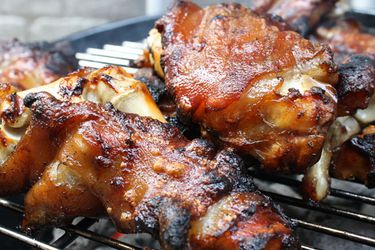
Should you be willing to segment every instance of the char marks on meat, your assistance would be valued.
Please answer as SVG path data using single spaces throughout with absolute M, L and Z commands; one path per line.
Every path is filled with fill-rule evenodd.
M 236 148 L 239 152 L 252 155 L 261 161 L 266 168 L 300 173 L 317 161 L 328 128 L 334 119 L 336 114 L 335 91 L 331 85 L 335 84 L 337 77 L 330 50 L 326 46 L 308 41 L 295 32 L 281 29 L 268 18 L 263 18 L 239 4 L 227 4 L 213 5 L 203 9 L 193 3 L 179 0 L 170 11 L 155 24 L 162 37 L 163 50 L 161 61 L 163 67 L 167 89 L 172 94 L 180 112 L 201 125 L 203 129 L 224 144 Z
M 348 19 L 339 19 L 327 22 L 318 28 L 313 38 L 329 44 L 335 55 L 335 61 L 338 65 L 339 73 L 339 80 L 337 85 L 338 95 L 338 112 L 340 116 L 343 115 L 354 114 L 357 109 L 366 109 L 374 93 L 375 83 L 375 37 L 374 35 L 363 32 L 360 24 L 354 20 Z
M 25 213 L 24 228 L 52 223 L 58 224 L 69 221 L 76 216 L 96 216 L 106 211 L 113 220 L 120 231 L 128 233 L 149 232 L 159 239 L 164 249 L 186 248 L 201 249 L 242 249 L 247 246 L 268 249 L 295 248 L 299 246 L 292 233 L 292 224 L 269 199 L 257 191 L 251 179 L 244 175 L 242 163 L 239 157 L 229 150 L 216 151 L 210 143 L 201 139 L 190 141 L 183 137 L 176 128 L 153 119 L 119 112 L 111 105 L 101 106 L 91 102 L 62 102 L 46 93 L 33 93 L 25 97 L 25 105 L 31 109 L 32 121 L 25 135 L 19 143 L 11 158 L 26 159 L 35 156 L 33 151 L 23 150 L 24 146 L 38 146 L 38 154 L 44 157 L 43 161 L 29 161 L 27 166 L 38 170 L 26 178 L 33 178 L 33 184 L 25 198 Z M 40 142 L 43 138 L 42 149 Z

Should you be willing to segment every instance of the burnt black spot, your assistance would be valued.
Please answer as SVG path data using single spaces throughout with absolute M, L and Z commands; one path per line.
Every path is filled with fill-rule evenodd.
M 115 177 L 111 180 L 110 184 L 115 187 L 123 187 L 123 186 L 125 183 L 124 179 L 121 177 Z
M 240 177 L 239 177 L 235 184 L 233 188 L 233 192 L 252 192 L 258 189 L 254 182 L 252 178 L 253 177 L 247 176 L 242 176 Z
M 163 248 L 168 249 L 174 249 L 178 250 L 182 249 L 186 246 L 188 237 L 188 233 L 190 222 L 191 215 L 189 211 L 181 207 L 178 202 L 168 199 L 166 199 L 161 203 L 162 207 L 160 210 L 159 220 L 160 228 L 160 241 Z
M 10 107 L 9 107 L 5 110 L 2 112 L 1 116 L 4 120 L 9 122 L 13 122 L 21 115 L 23 110 L 22 103 L 22 102 L 18 96 L 15 93 L 8 96 L 10 104 Z
M 170 116 L 165 119 L 168 121 L 169 125 L 170 124 L 175 127 L 176 127 L 189 139 L 193 139 L 199 137 L 200 133 L 200 130 L 198 125 L 191 122 L 191 118 L 189 122 L 184 122 L 181 120 L 181 116 Z
M 147 87 L 150 92 L 152 97 L 155 101 L 157 104 L 167 93 L 166 87 L 164 83 L 158 76 L 154 75 L 152 71 L 148 71 L 147 69 L 140 69 L 135 75 L 135 79 L 140 81 L 144 83 Z
M 88 80 L 85 78 L 81 78 L 77 80 L 77 84 L 74 88 L 72 92 L 72 94 L 77 96 L 82 94 L 84 86 L 84 85 L 88 83 Z
M 204 186 L 203 187 L 203 188 L 207 194 L 208 195 L 212 197 L 217 197 L 222 195 L 226 193 L 231 190 L 233 185 L 233 181 L 225 176 L 220 175 L 217 170 L 213 170 L 207 174 L 208 180 Z
M 294 88 L 289 88 L 288 91 L 288 96 L 293 99 L 299 98 L 303 95 L 299 92 L 300 91 Z
M 116 113 L 115 112 L 117 111 L 115 107 L 114 107 L 112 103 L 108 102 L 104 104 L 104 109 L 107 111 Z
M 24 105 L 30 109 L 33 104 L 34 103 L 38 100 L 38 95 L 39 97 L 38 93 L 31 93 L 27 95 L 26 95 L 23 101 L 24 101 Z
M 238 155 L 233 152 L 229 150 L 221 150 L 216 156 L 216 160 L 218 163 L 218 168 L 217 168 L 220 173 L 220 174 L 224 175 L 233 180 L 236 180 L 238 176 L 240 176 L 244 174 L 245 173 L 245 169 L 243 161 Z
M 148 233 L 157 237 L 158 236 L 159 226 L 159 217 L 158 219 L 160 205 L 162 198 L 163 197 L 156 197 L 142 203 L 138 206 L 136 213 L 138 215 L 135 217 L 136 227 L 136 231 L 140 233 Z
M 325 96 L 325 90 L 322 89 L 322 88 L 314 86 L 315 87 L 312 87 L 310 91 L 312 95 L 319 97 L 323 102 L 324 104 L 328 104 L 331 100 L 326 94 Z
M 109 82 L 113 79 L 112 76 L 105 74 L 104 73 L 103 78 L 107 81 L 105 82 Z
M 112 160 L 103 156 L 97 156 L 95 159 L 98 165 L 102 167 L 105 167 L 106 168 L 111 166 L 112 164 Z
M 365 109 L 368 105 L 371 98 L 374 93 L 375 83 L 375 61 L 372 59 L 364 55 L 346 55 L 337 60 L 345 61 L 339 65 L 338 71 L 339 75 L 339 80 L 336 87 L 338 96 L 339 106 L 338 104 L 340 114 L 352 114 L 358 109 Z
M 373 134 L 368 134 L 366 135 L 362 138 L 358 136 L 355 137 L 350 140 L 350 146 L 355 150 L 363 155 L 369 160 L 370 164 L 370 170 L 367 177 L 368 177 L 368 181 L 367 185 L 370 189 L 371 188 L 375 186 L 375 133 Z

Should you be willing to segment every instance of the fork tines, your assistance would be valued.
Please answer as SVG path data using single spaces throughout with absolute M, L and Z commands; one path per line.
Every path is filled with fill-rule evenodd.
M 135 73 L 137 70 L 137 66 L 134 61 L 141 59 L 144 54 L 144 50 L 146 49 L 146 44 L 143 42 L 136 42 L 124 41 L 121 46 L 109 44 L 104 44 L 103 49 L 93 48 L 88 48 L 85 53 L 76 53 L 76 57 L 78 61 L 79 66 L 82 67 L 101 68 L 108 65 L 117 65 L 123 67 L 127 72 L 131 73 Z

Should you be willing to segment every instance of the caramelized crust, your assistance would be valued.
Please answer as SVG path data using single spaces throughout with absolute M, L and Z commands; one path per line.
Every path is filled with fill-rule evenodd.
M 73 56 L 67 55 L 69 54 L 51 44 L 45 43 L 23 44 L 17 40 L 8 41 L 0 43 L 0 82 L 10 83 L 15 86 L 21 89 L 21 90 L 43 85 L 50 83 L 71 72 L 76 68 L 76 62 Z
M 333 158 L 331 163 L 331 167 L 330 171 L 332 176 L 341 179 L 351 180 L 355 180 L 365 184 L 370 188 L 375 188 L 375 126 L 371 125 L 363 130 L 361 134 L 355 136 L 346 142 L 334 153 Z
M 202 9 L 191 2 L 179 1 L 164 17 L 157 22 L 156 27 L 162 35 L 163 52 L 161 64 L 164 70 L 166 85 L 182 114 L 201 124 L 202 128 L 225 144 L 234 147 L 243 153 L 253 155 L 262 162 L 265 167 L 287 171 L 302 172 L 317 160 L 328 127 L 335 117 L 335 91 L 330 84 L 334 84 L 337 78 L 329 49 L 321 45 L 312 43 L 291 31 L 284 31 L 273 25 L 270 19 L 260 17 L 248 9 L 238 4 L 227 4 L 215 5 Z
M 217 151 L 207 142 L 200 139 L 189 141 L 181 135 L 177 129 L 154 119 L 118 112 L 109 104 L 105 108 L 90 102 L 73 103 L 59 101 L 45 93 L 29 94 L 25 99 L 25 105 L 31 108 L 32 121 L 28 131 L 31 140 L 28 145 L 41 144 L 38 135 L 30 135 L 35 131 L 40 130 L 49 135 L 50 140 L 43 143 L 47 146 L 58 149 L 38 181 L 27 194 L 25 200 L 25 216 L 24 227 L 35 226 L 51 222 L 60 223 L 76 216 L 86 216 L 98 213 L 102 205 L 119 230 L 127 233 L 148 232 L 159 238 L 163 249 L 243 249 L 251 246 L 256 249 L 266 249 L 297 248 L 298 244 L 293 237 L 290 222 L 269 199 L 258 192 L 249 178 L 244 176 L 240 158 L 230 151 Z M 30 153 L 17 150 L 25 144 L 23 140 L 13 155 Z M 44 148 L 40 154 L 53 150 Z
M 344 116 L 349 114 L 353 114 L 359 109 L 365 109 L 367 108 L 374 93 L 375 83 L 375 60 L 365 55 L 351 55 L 353 56 L 348 56 L 346 62 L 339 63 L 339 81 L 336 87 L 338 95 L 338 116 Z
M 73 102 L 78 102 L 89 101 L 101 104 L 112 103 L 115 107 L 123 112 L 136 113 L 140 115 L 152 117 L 161 121 L 166 121 L 152 98 L 145 85 L 134 79 L 126 72 L 122 68 L 114 66 L 110 66 L 97 70 L 87 69 L 82 69 L 54 82 L 55 83 L 24 91 L 15 93 L 15 89 L 8 85 L 1 85 L 0 92 L 0 116 L 2 120 L 0 127 L 0 136 L 1 140 L 0 149 L 0 195 L 7 195 L 26 190 L 36 181 L 58 149 L 55 144 L 51 145 L 48 144 L 52 139 L 41 130 L 26 131 L 26 135 L 23 137 L 30 121 L 30 111 L 23 104 L 23 98 L 29 93 L 34 93 L 45 91 L 53 95 L 58 99 Z M 30 144 L 32 133 L 36 133 L 42 143 Z M 12 153 L 21 138 L 23 142 L 17 149 L 19 153 Z M 19 152 L 28 152 L 33 154 L 24 154 Z M 47 153 L 42 153 L 47 149 Z

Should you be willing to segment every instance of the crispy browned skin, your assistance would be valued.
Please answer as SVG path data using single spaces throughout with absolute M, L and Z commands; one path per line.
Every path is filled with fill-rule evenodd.
M 334 153 L 333 158 L 331 164 L 331 169 L 330 171 L 332 176 L 340 179 L 355 180 L 366 184 L 370 188 L 375 187 L 375 125 L 370 125 L 362 131 L 362 133 L 354 137 L 347 141 Z
M 75 65 L 76 63 L 72 56 L 69 56 L 60 49 L 54 47 L 53 45 L 46 43 L 25 44 L 15 40 L 0 43 L 0 82 L 5 82 L 10 83 L 21 89 L 21 90 L 47 84 L 67 74 L 75 69 Z
M 375 83 L 375 36 L 362 31 L 360 24 L 356 21 L 347 19 L 348 20 L 333 20 L 324 24 L 318 28 L 316 33 L 315 38 L 322 42 L 328 43 L 335 54 L 335 61 L 339 66 L 339 80 L 336 87 L 338 94 L 338 111 L 339 115 L 344 115 L 353 114 L 358 109 L 365 109 L 368 105 L 370 100 L 374 93 Z
M 338 116 L 344 116 L 349 114 L 353 114 L 359 109 L 366 109 L 374 93 L 375 85 L 375 60 L 365 55 L 349 55 L 346 60 L 340 63 L 338 68 L 339 76 L 339 80 L 336 86 L 338 97 Z
M 133 101 L 133 105 L 139 105 L 142 107 L 132 107 L 130 112 L 135 112 L 162 120 L 164 119 L 148 92 L 146 87 L 134 79 L 125 71 L 121 67 L 110 66 L 95 71 L 87 68 L 72 73 L 48 86 L 44 86 L 44 90 L 54 94 L 57 97 L 63 100 L 74 102 L 80 102 L 86 100 L 98 103 L 102 103 L 113 101 L 120 106 L 126 102 L 127 95 L 132 97 L 132 99 L 139 98 L 132 91 L 136 92 L 146 98 L 134 103 Z M 23 134 L 27 127 L 29 118 L 22 127 L 12 128 L 8 126 L 6 130 L 0 129 L 0 157 L 0 195 L 8 195 L 20 192 L 26 190 L 37 181 L 40 175 L 56 153 L 59 148 L 54 144 L 50 144 L 53 137 L 45 133 L 43 129 L 27 130 L 25 134 L 22 138 L 22 143 L 16 147 L 10 132 Z M 25 91 L 14 95 L 15 89 L 8 85 L 0 85 L 0 101 L 9 100 L 9 106 L 1 112 L 0 117 L 5 124 L 15 124 L 19 120 L 29 111 L 24 107 L 22 97 L 20 97 L 25 95 Z M 37 136 L 42 143 L 31 143 L 33 136 Z M 28 92 L 41 92 L 31 88 Z M 127 110 L 127 107 L 121 107 L 122 110 Z M 15 147 L 17 152 L 12 153 Z M 7 148 L 13 146 L 13 148 Z
M 267 197 L 256 191 L 251 179 L 244 177 L 240 158 L 230 151 L 216 152 L 208 142 L 200 139 L 189 141 L 181 135 L 177 129 L 167 124 L 149 118 L 117 112 L 110 104 L 105 107 L 89 102 L 79 103 L 61 102 L 45 93 L 29 94 L 25 99 L 25 105 L 31 108 L 32 120 L 29 131 L 41 130 L 52 139 L 43 143 L 51 147 L 55 146 L 59 149 L 37 182 L 27 194 L 25 200 L 25 227 L 54 222 L 58 223 L 80 215 L 92 215 L 101 211 L 101 203 L 118 228 L 125 233 L 148 232 L 159 238 L 163 249 L 248 249 L 266 249 L 297 248 L 298 244 L 293 236 L 290 222 Z M 31 138 L 29 145 L 41 144 L 39 136 L 34 134 Z M 48 148 L 39 153 L 47 153 Z
M 251 6 L 256 12 L 261 13 L 268 13 L 282 17 L 289 25 L 301 34 L 305 36 L 310 32 L 327 13 L 331 11 L 337 1 L 338 0 L 254 0 Z
M 164 68 L 166 86 L 173 96 L 181 112 L 192 119 L 227 145 L 234 147 L 243 153 L 250 154 L 259 159 L 266 168 L 297 172 L 302 172 L 317 160 L 328 127 L 335 117 L 335 93 L 329 83 L 335 83 L 336 75 L 329 48 L 317 44 L 313 44 L 293 31 L 282 31 L 248 9 L 238 4 L 228 4 L 214 5 L 203 9 L 190 2 L 179 1 L 164 17 L 157 22 L 156 27 L 162 34 L 163 51 L 162 64 Z

